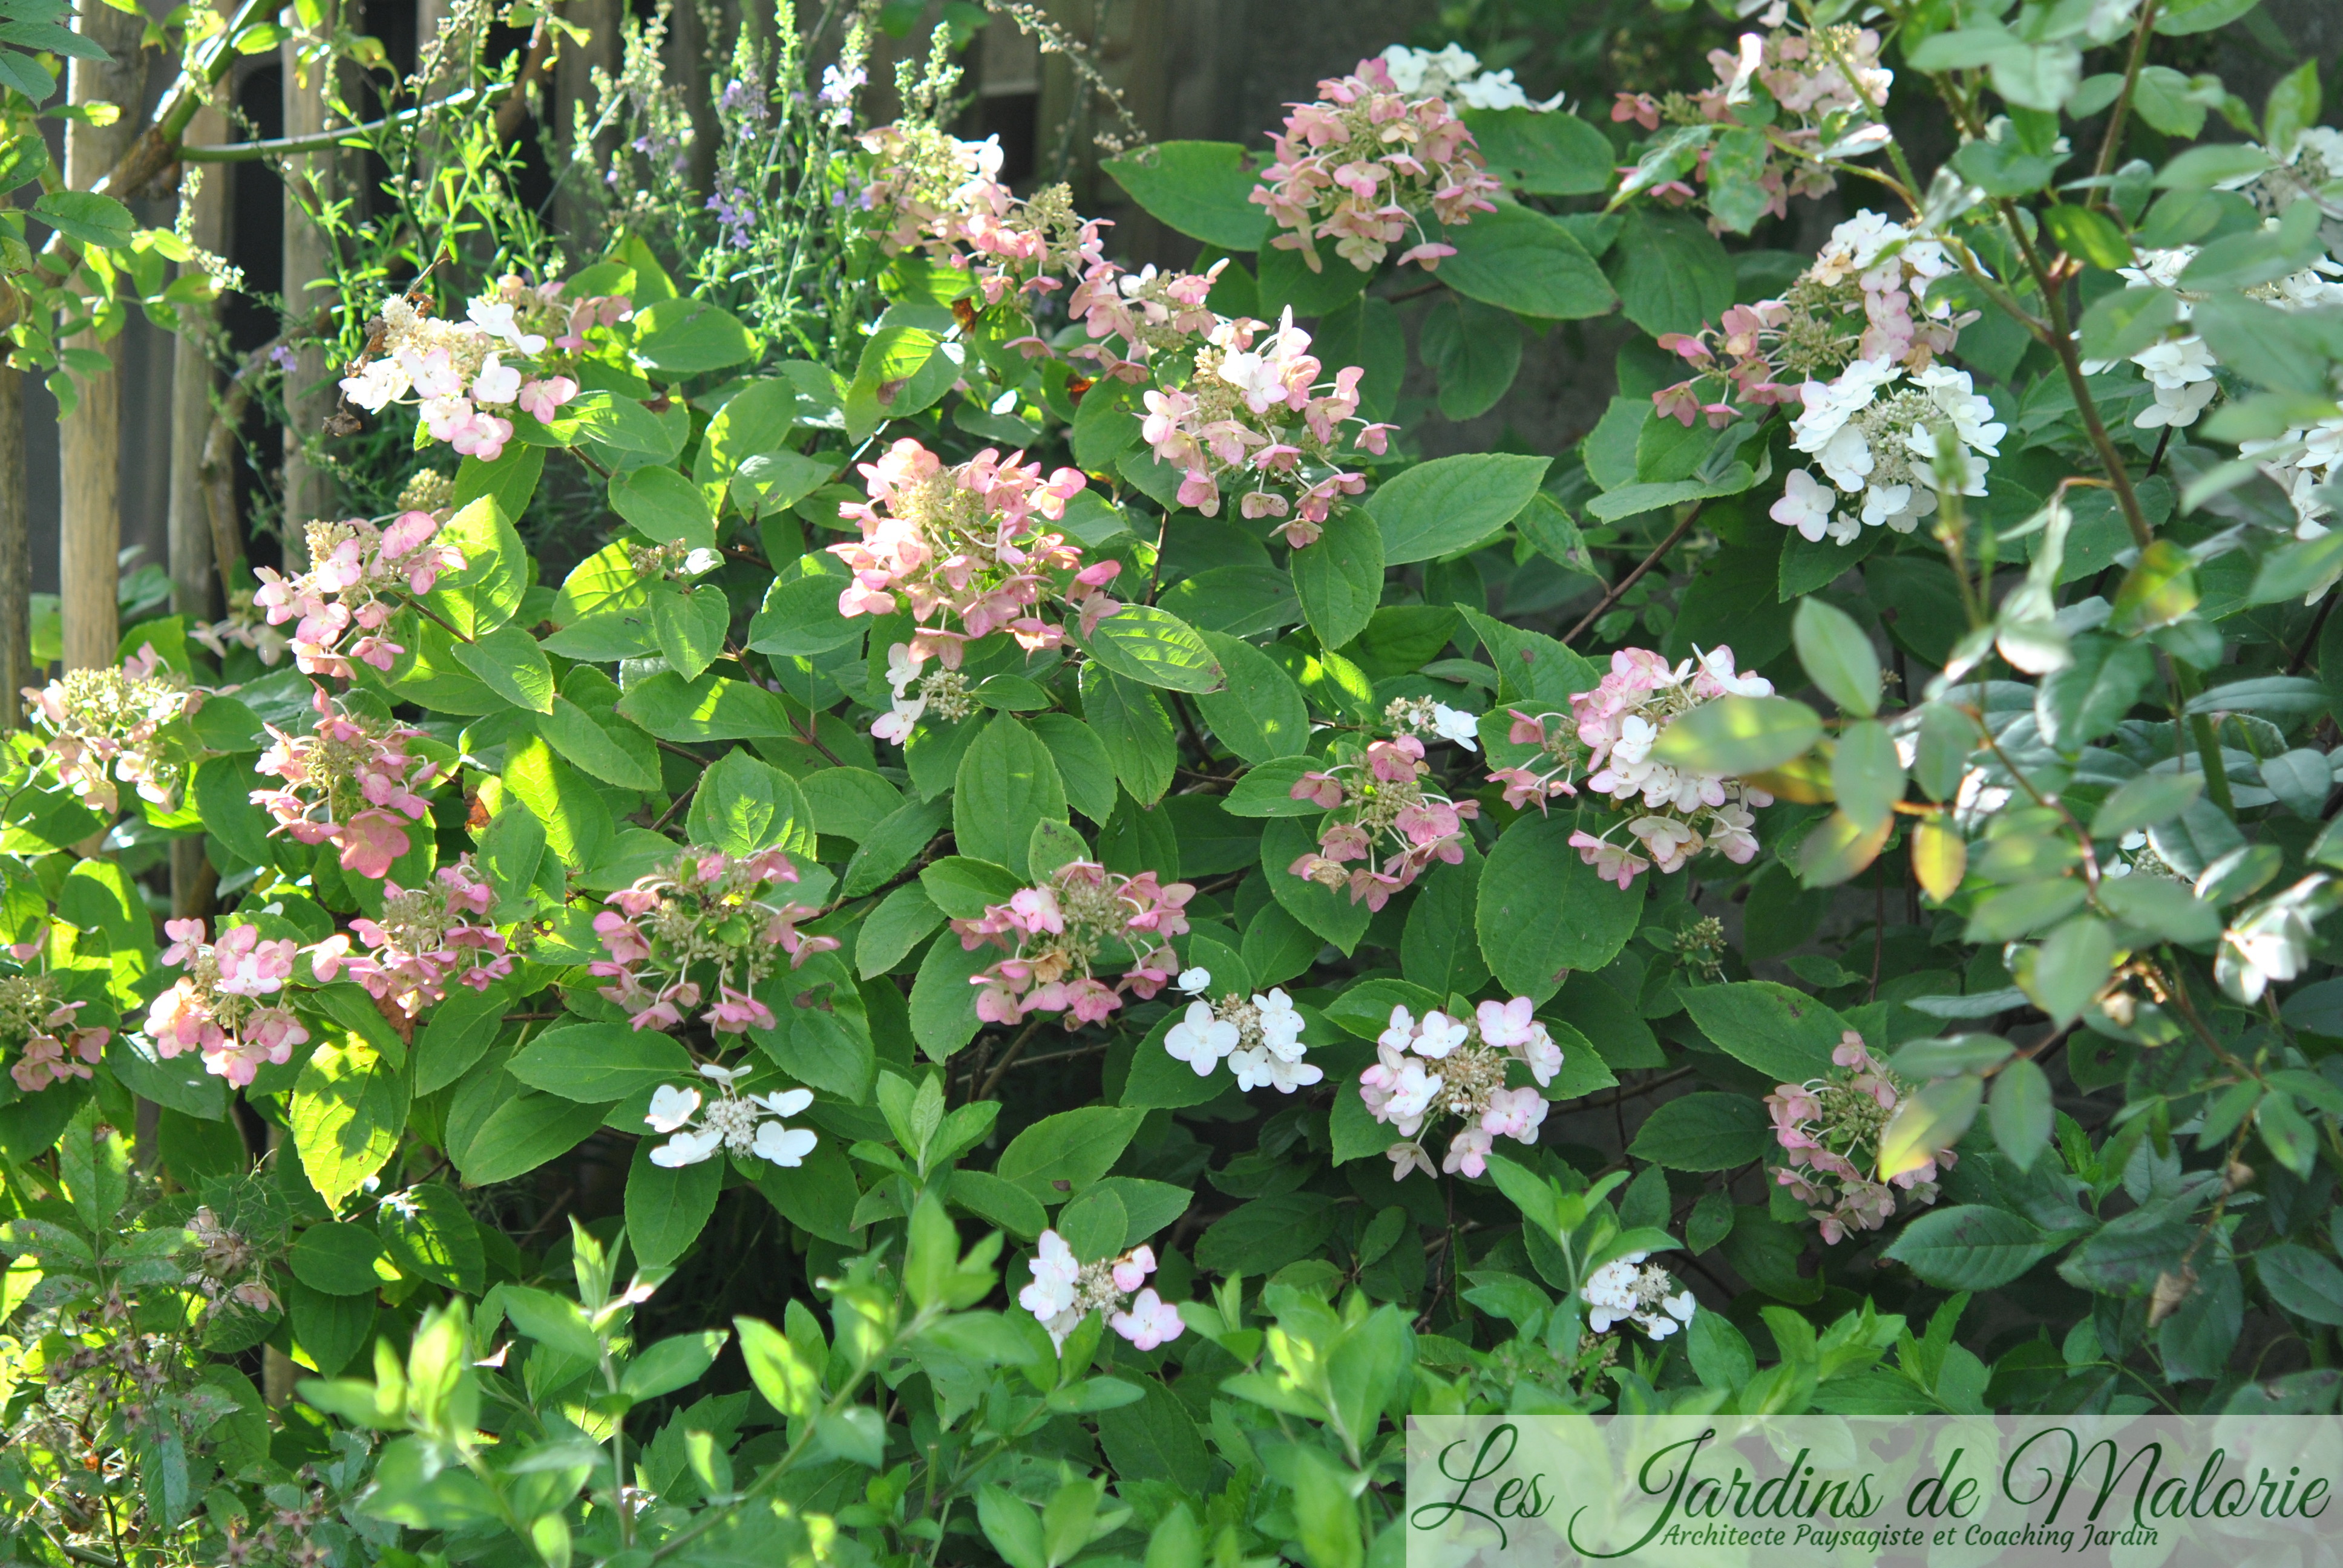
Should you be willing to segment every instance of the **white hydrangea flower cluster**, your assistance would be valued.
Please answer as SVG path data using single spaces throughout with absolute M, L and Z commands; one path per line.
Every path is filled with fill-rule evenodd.
M 1152 1249 L 1143 1243 L 1114 1258 L 1082 1263 L 1067 1242 L 1055 1230 L 1043 1230 L 1029 1266 L 1033 1281 L 1020 1291 L 1019 1303 L 1040 1322 L 1061 1351 L 1070 1333 L 1093 1311 L 1104 1312 L 1110 1328 L 1143 1352 L 1181 1336 L 1185 1325 L 1175 1304 L 1164 1302 L 1144 1281 L 1158 1266 Z
M 1166 1033 L 1166 1053 L 1190 1066 L 1200 1077 L 1206 1076 L 1225 1058 L 1242 1091 L 1272 1086 L 1286 1095 L 1322 1081 L 1323 1070 L 1305 1061 L 1302 1036 L 1306 1023 L 1285 992 L 1274 986 L 1265 994 L 1226 993 L 1215 1002 L 1202 998 L 1212 980 L 1209 970 L 1200 967 L 1182 971 L 1176 983 L 1192 999 L 1184 1016 Z
M 1534 1145 L 1548 1109 L 1541 1090 L 1553 1081 L 1563 1065 L 1564 1053 L 1534 1015 L 1533 1000 L 1518 996 L 1506 1002 L 1483 1001 L 1472 1015 L 1453 1018 L 1435 1009 L 1417 1020 L 1404 1005 L 1393 1008 L 1387 1029 L 1378 1037 L 1378 1060 L 1359 1076 L 1359 1094 L 1373 1119 L 1393 1126 L 1402 1137 L 1386 1150 L 1397 1181 L 1419 1168 L 1430 1176 L 1434 1171 L 1420 1136 L 1427 1121 L 1447 1112 L 1463 1123 L 1452 1136 L 1441 1170 L 1475 1179 L 1483 1175 L 1496 1136 Z M 1506 1087 L 1509 1063 L 1522 1062 L 1538 1087 Z
M 718 1099 L 705 1102 L 698 1089 L 664 1084 L 655 1091 L 644 1121 L 654 1131 L 669 1139 L 650 1152 L 652 1163 L 673 1169 L 705 1161 L 721 1151 L 744 1157 L 753 1155 L 782 1168 L 798 1167 L 818 1144 L 818 1136 L 809 1130 L 788 1127 L 783 1119 L 801 1113 L 812 1102 L 812 1091 L 800 1088 L 763 1094 L 741 1093 L 736 1084 L 749 1070 L 701 1063 L 698 1071 L 717 1088 Z
M 1565 97 L 1560 94 L 1543 101 L 1533 101 L 1514 80 L 1512 69 L 1483 72 L 1478 56 L 1453 42 L 1435 52 L 1393 45 L 1383 51 L 1381 59 L 1396 90 L 1409 98 L 1437 95 L 1473 109 L 1496 110 L 1524 108 L 1542 114 L 1561 108 Z
M 1906 534 L 1936 509 L 1940 489 L 1979 498 L 1986 493 L 1985 457 L 1996 456 L 2007 427 L 1996 420 L 1991 401 L 1975 392 L 1968 374 L 1936 363 L 1910 372 L 1892 362 L 1857 359 L 1833 383 L 1808 381 L 1802 390 L 1805 407 L 1793 423 L 1793 448 L 1814 457 L 1829 485 L 1817 481 L 1812 470 L 1794 470 L 1770 516 L 1810 539 L 1848 543 L 1865 528 L 1886 527 Z M 1959 474 L 1937 474 L 1938 432 L 1949 429 L 1962 451 Z M 1859 505 L 1841 509 L 1840 495 L 1859 498 Z
M 1608 1332 L 1615 1322 L 1632 1322 L 1654 1341 L 1665 1339 L 1691 1322 L 1698 1305 L 1688 1288 L 1670 1295 L 1673 1280 L 1665 1270 L 1644 1262 L 1649 1254 L 1635 1251 L 1596 1269 L 1580 1290 L 1581 1300 L 1588 1306 L 1588 1328 L 1596 1334 Z

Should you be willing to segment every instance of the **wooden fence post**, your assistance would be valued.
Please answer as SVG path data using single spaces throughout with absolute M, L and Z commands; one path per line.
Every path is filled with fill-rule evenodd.
M 121 528 L 119 497 L 120 418 L 118 374 L 111 368 L 101 375 L 75 377 L 80 397 L 75 412 L 60 420 L 60 587 L 64 624 L 64 663 L 68 669 L 114 664 L 119 638 L 117 598 Z M 102 103 L 119 106 L 122 117 L 106 126 L 73 119 L 65 125 L 65 181 L 69 189 L 85 190 L 111 171 L 136 131 L 143 95 L 142 21 L 99 0 L 81 0 L 75 28 L 109 53 L 106 62 L 74 59 L 68 66 L 68 97 L 73 105 Z M 100 343 L 95 331 L 75 335 L 69 347 L 97 349 L 118 365 L 119 336 Z
M 294 345 L 294 367 L 287 373 L 281 530 L 287 568 L 307 567 L 306 525 L 327 516 L 335 501 L 331 473 L 309 459 L 308 444 L 317 440 L 339 400 L 326 343 L 305 341 Z M 329 277 L 336 262 L 326 234 L 310 215 L 334 199 L 337 184 L 336 154 L 327 151 L 287 157 L 284 169 L 283 291 L 289 327 L 300 323 L 315 312 L 326 298 L 310 291 L 310 283 Z M 282 44 L 284 134 L 289 137 L 315 136 L 328 128 L 328 97 L 334 64 L 330 59 L 303 62 L 299 57 L 305 40 L 297 35 Z M 323 0 L 320 35 L 330 38 L 337 22 L 337 0 Z M 297 14 L 289 6 L 283 15 L 287 27 L 298 31 Z

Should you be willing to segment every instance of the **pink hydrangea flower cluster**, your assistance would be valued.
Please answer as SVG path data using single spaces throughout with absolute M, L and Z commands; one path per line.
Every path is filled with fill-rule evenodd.
M 1058 1348 L 1092 1311 L 1105 1312 L 1109 1327 L 1140 1351 L 1151 1351 L 1181 1335 L 1185 1326 L 1176 1305 L 1164 1302 L 1144 1280 L 1158 1268 L 1151 1248 L 1142 1244 L 1114 1258 L 1082 1264 L 1061 1236 L 1053 1230 L 1043 1231 L 1029 1267 L 1033 1281 L 1020 1291 L 1019 1304 L 1041 1322 Z
M 70 670 L 44 689 L 24 688 L 27 718 L 49 733 L 42 744 L 62 783 L 93 809 L 109 818 L 120 808 L 117 783 L 131 785 L 142 799 L 168 808 L 184 780 L 184 764 L 164 732 L 175 720 L 195 712 L 204 696 L 162 666 L 150 642 L 118 668 Z
M 1940 243 L 1919 229 L 1866 211 L 1837 226 L 1815 261 L 1779 298 L 1731 307 L 1715 327 L 1663 335 L 1659 345 L 1683 358 L 1694 374 L 1652 395 L 1658 412 L 1689 427 L 1700 417 L 1719 428 L 1750 409 L 1785 406 L 1794 416 L 1811 399 L 1808 386 L 1831 384 L 1859 361 L 1922 372 L 1956 346 L 1960 328 L 1977 318 L 1976 311 L 1956 314 L 1948 300 L 1927 298 L 1930 283 L 1956 270 Z
M 1299 251 L 1312 272 L 1323 270 L 1317 242 L 1331 241 L 1336 255 L 1361 271 L 1373 271 L 1393 245 L 1415 238 L 1398 260 L 1432 269 L 1455 248 L 1433 237 L 1423 226 L 1426 212 L 1449 227 L 1467 224 L 1474 212 L 1492 212 L 1502 186 L 1488 171 L 1473 136 L 1443 96 L 1435 94 L 1410 98 L 1395 85 L 1384 59 L 1362 60 L 1353 75 L 1320 81 L 1318 102 L 1291 104 L 1282 132 L 1271 134 L 1275 155 L 1251 196 L 1283 230 L 1272 243 Z
M 1080 548 L 1043 525 L 1061 519 L 1067 501 L 1088 485 L 1083 474 L 1061 467 L 1044 479 L 1041 467 L 988 447 L 965 463 L 950 467 L 913 437 L 896 442 L 876 463 L 861 465 L 869 500 L 840 507 L 841 517 L 860 526 L 862 538 L 829 547 L 854 573 L 839 601 L 842 616 L 882 615 L 906 608 L 919 624 L 906 652 L 915 664 L 932 657 L 956 671 L 967 644 L 1002 632 L 1031 652 L 1061 646 L 1065 630 L 1041 612 L 1052 602 L 1075 610 L 1084 637 L 1121 605 L 1102 590 L 1121 570 L 1112 559 L 1084 568 Z
M 861 134 L 860 142 L 870 161 L 860 205 L 878 216 L 880 246 L 889 255 L 917 248 L 940 263 L 970 272 L 987 305 L 998 304 L 1016 289 L 1049 293 L 1063 286 L 1060 275 L 1073 276 L 1103 261 L 1102 220 L 1083 220 L 1071 208 L 1070 189 L 1061 184 L 1042 188 L 1031 198 L 1019 198 L 999 177 L 1004 155 L 996 136 L 980 144 L 956 138 L 930 123 L 909 118 Z
M 776 848 L 738 857 L 715 849 L 689 848 L 670 866 L 607 897 L 609 908 L 594 917 L 594 928 L 609 957 L 590 965 L 590 973 L 614 982 L 599 989 L 602 997 L 630 1010 L 635 1030 L 675 1030 L 704 999 L 714 998 L 699 1020 L 721 1035 L 777 1027 L 774 1014 L 753 992 L 786 956 L 791 970 L 840 944 L 837 937 L 802 934 L 795 927 L 816 913 L 812 907 L 779 898 L 780 885 L 797 883 L 799 875 L 788 856 Z
M 1478 801 L 1453 799 L 1425 782 L 1431 771 L 1423 740 L 1412 733 L 1371 742 L 1363 754 L 1342 750 L 1330 768 L 1304 773 L 1290 790 L 1291 799 L 1313 802 L 1329 811 L 1319 833 L 1319 849 L 1295 859 L 1290 873 L 1333 888 L 1348 887 L 1352 900 L 1378 910 L 1437 860 L 1455 864 L 1463 859 L 1464 822 L 1479 817 Z
M 1715 134 L 1745 126 L 1763 132 L 1765 153 L 1755 181 L 1766 196 L 1765 215 L 1785 217 L 1789 196 L 1822 197 L 1836 187 L 1832 165 L 1882 150 L 1892 137 L 1879 119 L 1895 75 L 1879 64 L 1879 36 L 1869 28 L 1838 24 L 1812 30 L 1786 26 L 1741 35 L 1735 49 L 1709 52 L 1715 84 L 1694 94 L 1617 93 L 1610 118 L 1665 135 L 1627 175 L 1625 188 L 1678 206 L 1699 199 L 1695 185 L 1708 185 Z M 1732 176 L 1738 183 L 1749 176 L 1737 167 Z
M 1190 929 L 1183 910 L 1195 890 L 1184 881 L 1163 884 L 1151 870 L 1134 877 L 1111 872 L 1095 862 L 1074 860 L 1057 869 L 1045 884 L 1020 890 L 1007 903 L 990 906 L 978 917 L 950 922 L 967 952 L 990 944 L 1012 954 L 970 979 L 979 988 L 976 1014 L 989 1023 L 1016 1023 L 1032 1011 L 1063 1013 L 1068 1030 L 1103 1020 L 1121 1005 L 1123 990 L 1150 999 L 1180 971 L 1170 940 Z M 1097 978 L 1098 970 L 1118 961 L 1128 966 L 1114 985 Z
M 1446 1114 L 1463 1123 L 1452 1136 L 1440 1169 L 1475 1179 L 1483 1174 L 1496 1136 L 1534 1144 L 1548 1108 L 1540 1090 L 1552 1082 L 1563 1065 L 1563 1052 L 1534 1016 L 1534 1002 L 1520 996 L 1506 1002 L 1483 1001 L 1472 1016 L 1453 1018 L 1436 1009 L 1417 1019 L 1404 1007 L 1394 1007 L 1377 1045 L 1378 1060 L 1359 1076 L 1359 1094 L 1375 1121 L 1393 1126 L 1401 1136 L 1387 1151 L 1397 1181 L 1416 1170 L 1434 1173 L 1420 1136 L 1427 1122 Z M 1509 1063 L 1519 1063 L 1537 1087 L 1507 1087 Z
M 1289 540 L 1299 546 L 1315 538 L 1337 498 L 1363 492 L 1360 455 L 1384 453 L 1391 427 L 1357 419 L 1360 367 L 1341 367 L 1329 382 L 1289 316 L 1264 350 L 1252 346 L 1264 323 L 1219 315 L 1208 301 L 1226 261 L 1201 272 L 1127 270 L 1103 256 L 1100 221 L 1081 219 L 1062 185 L 1020 200 L 999 182 L 1000 146 L 960 141 L 932 126 L 908 120 L 866 134 L 862 142 L 874 159 L 863 205 L 882 214 L 882 249 L 920 248 L 939 262 L 970 273 L 986 307 L 1016 295 L 1052 295 L 1073 284 L 1064 307 L 1092 341 L 1062 350 L 1065 358 L 1092 361 L 1094 376 L 1146 387 L 1146 437 L 1161 459 L 1182 469 L 1182 504 L 1216 514 L 1222 484 L 1242 477 L 1251 485 L 1242 504 L 1245 517 L 1286 518 Z M 1420 117 L 1446 117 L 1447 134 L 1469 137 L 1436 95 L 1415 106 Z M 1031 333 L 1010 345 L 1032 357 L 1057 357 L 1061 349 Z M 1416 135 L 1413 118 L 1379 132 L 1405 143 Z M 1427 262 L 1449 247 L 1424 245 Z M 1389 156 L 1404 163 L 1413 157 L 1403 146 Z M 955 306 L 969 323 L 973 306 Z
M 317 688 L 312 700 L 318 716 L 310 734 L 297 738 L 269 726 L 274 743 L 255 763 L 255 772 L 282 779 L 281 788 L 251 791 L 250 799 L 276 818 L 277 828 L 303 844 L 334 843 L 343 869 L 377 881 L 387 877 L 393 863 L 412 847 L 407 824 L 424 819 L 430 809 L 422 792 L 438 779 L 438 764 L 406 749 L 408 741 L 424 737 L 420 729 L 363 716 Z
M 397 593 L 427 594 L 442 574 L 461 571 L 467 563 L 459 549 L 436 541 L 441 525 L 428 511 L 410 510 L 399 516 L 386 528 L 362 519 L 310 523 L 307 531 L 310 569 L 288 578 L 266 566 L 255 570 L 261 582 L 252 599 L 272 626 L 298 620 L 288 644 L 303 674 L 347 679 L 353 678 L 352 658 L 386 672 L 405 649 L 383 632 L 398 606 Z M 354 629 L 361 635 L 346 648 L 342 643 Z
M 1833 1052 L 1834 1071 L 1801 1084 L 1782 1084 L 1765 1100 L 1787 1162 L 1775 1170 L 1775 1181 L 1809 1208 L 1825 1242 L 1833 1245 L 1855 1231 L 1878 1230 L 1896 1211 L 1896 1191 L 1904 1191 L 1908 1202 L 1925 1206 L 1936 1202 L 1937 1171 L 1956 1162 L 1952 1151 L 1936 1151 L 1931 1162 L 1884 1182 L 1875 1179 L 1880 1136 L 1910 1089 L 1898 1076 L 1870 1055 L 1860 1034 L 1847 1030 Z
M 444 1000 L 451 979 L 479 991 L 512 971 L 506 939 L 486 920 L 494 904 L 494 891 L 468 855 L 437 872 L 437 886 L 408 890 L 386 881 L 380 919 L 358 918 L 351 922 L 356 938 L 371 951 L 354 954 L 351 934 L 337 934 L 310 950 L 313 974 L 319 983 L 331 984 L 345 969 L 373 996 L 412 1020 L 427 1005 Z
M 564 286 L 557 280 L 533 285 L 508 274 L 468 304 L 466 321 L 434 318 L 411 295 L 388 299 L 372 329 L 367 356 L 339 385 L 349 402 L 374 413 L 411 398 L 431 439 L 449 444 L 458 453 L 493 462 L 514 435 L 511 410 L 517 407 L 540 421 L 550 421 L 579 391 L 570 357 L 584 349 L 588 331 L 608 329 L 633 316 L 631 302 L 621 297 L 563 297 Z
M 1393 427 L 1358 419 L 1360 367 L 1345 367 L 1324 384 L 1309 334 L 1295 327 L 1288 306 L 1275 329 L 1242 317 L 1218 325 L 1207 344 L 1198 348 L 1184 387 L 1159 387 L 1141 394 L 1146 411 L 1141 432 L 1159 460 L 1183 471 L 1177 501 L 1212 517 L 1219 511 L 1223 483 L 1246 485 L 1238 509 L 1246 518 L 1278 518 L 1287 543 L 1298 548 L 1314 541 L 1341 498 L 1363 493 L 1366 479 L 1357 467 L 1365 454 L 1383 455 Z M 1256 348 L 1256 334 L 1271 333 Z
M 1624 890 L 1655 863 L 1663 872 L 1676 872 L 1703 849 L 1713 849 L 1736 864 L 1746 864 L 1756 853 L 1753 809 L 1772 804 L 1772 796 L 1736 779 L 1672 767 L 1651 759 L 1652 747 L 1674 719 L 1721 696 L 1770 696 L 1774 688 L 1761 677 L 1735 673 L 1731 648 L 1722 646 L 1672 667 L 1655 652 L 1632 648 L 1614 651 L 1610 672 L 1594 690 L 1572 694 L 1570 714 L 1512 712 L 1511 742 L 1538 746 L 1539 757 L 1490 774 L 1504 787 L 1506 803 L 1519 807 L 1579 792 L 1571 774 L 1582 765 L 1590 771 L 1583 782 L 1589 793 L 1607 798 L 1622 819 L 1599 836 L 1577 829 L 1570 840 L 1584 860 Z M 1611 842 L 1624 828 L 1625 842 Z
M 164 967 L 183 967 L 186 972 L 152 1003 L 144 1029 L 161 1058 L 171 1059 L 189 1051 L 200 1052 L 206 1070 L 239 1089 L 249 1085 L 263 1064 L 284 1065 L 311 1036 L 295 1014 L 277 998 L 293 971 L 297 945 L 292 939 L 263 940 L 256 927 L 246 924 L 222 933 L 216 943 L 206 943 L 205 921 L 192 919 L 167 920 L 165 930 L 172 943 L 160 957 Z
M 58 1000 L 55 977 L 45 973 L 22 972 L 0 978 L 0 1043 L 17 1046 L 17 1060 L 10 1064 L 9 1074 L 21 1091 L 32 1093 L 73 1078 L 90 1079 L 113 1032 L 107 1028 L 78 1027 L 75 1020 L 86 1002 Z M 35 963 L 43 950 L 38 939 L 7 948 L 8 956 L 20 965 Z

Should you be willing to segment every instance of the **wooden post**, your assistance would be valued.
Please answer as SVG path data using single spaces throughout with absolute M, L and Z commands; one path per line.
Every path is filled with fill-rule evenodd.
M 168 546 L 173 611 L 194 619 L 210 619 L 217 599 L 216 569 L 234 567 L 232 561 L 216 563 L 200 468 L 212 419 L 214 372 L 210 356 L 211 311 L 209 306 L 181 306 L 184 327 L 175 339 L 168 502 Z M 190 196 L 183 186 L 182 199 L 191 205 L 189 233 L 195 245 L 216 254 L 226 245 L 226 167 L 186 166 L 196 187 Z M 200 145 L 226 141 L 225 116 L 209 108 L 200 111 L 190 125 L 189 139 Z M 201 271 L 197 263 L 183 265 L 182 275 Z
M 310 460 L 308 451 L 339 402 L 325 343 L 308 340 L 294 346 L 295 367 L 287 374 L 281 531 L 287 567 L 307 567 L 306 525 L 328 516 L 334 503 L 332 475 Z M 299 325 L 330 297 L 310 290 L 310 284 L 331 278 L 336 265 L 327 236 L 309 215 L 332 200 L 336 190 L 335 156 L 329 151 L 291 156 L 286 160 L 282 258 L 287 326 Z M 282 44 L 284 134 L 289 137 L 312 136 L 328 128 L 332 61 L 302 61 L 297 13 L 289 5 L 283 14 L 285 25 L 297 34 Z M 336 24 L 337 0 L 323 0 L 320 34 L 330 36 Z
M 30 650 L 30 600 L 32 575 L 29 508 L 25 476 L 26 451 L 23 407 L 23 372 L 0 362 L 0 729 L 14 730 L 23 722 L 22 689 L 37 683 Z
M 96 376 L 78 377 L 78 407 L 60 422 L 60 586 L 64 628 L 64 663 L 68 669 L 112 665 L 119 638 L 117 597 L 121 528 L 119 499 L 120 420 L 118 372 L 111 369 Z M 139 51 L 143 21 L 98 0 L 80 0 L 75 29 L 108 52 L 108 61 L 71 60 L 68 69 L 68 96 L 73 105 L 104 103 L 121 106 L 122 117 L 104 128 L 75 119 L 65 124 L 65 181 L 69 189 L 85 190 L 113 168 L 136 127 L 146 65 Z M 75 335 L 69 347 L 99 350 L 116 366 L 121 357 L 118 335 L 101 343 L 94 331 Z
M 562 13 L 571 23 L 589 30 L 589 37 L 582 45 L 564 36 L 559 43 L 551 111 L 559 145 L 577 159 L 574 115 L 578 105 L 592 108 L 597 103 L 591 77 L 596 67 L 615 78 L 621 62 L 621 25 L 625 9 L 619 0 L 571 0 Z M 574 161 L 558 172 L 557 225 L 570 246 L 569 270 L 575 271 L 596 259 L 586 247 L 598 227 L 598 206 L 580 193 L 584 183 L 599 181 L 599 167 L 615 149 L 616 133 L 606 133 L 593 149 L 590 167 L 581 167 Z
M 225 612 L 226 572 L 236 565 L 232 559 L 216 561 L 202 468 L 214 414 L 209 306 L 181 306 L 183 327 L 175 339 L 172 387 L 170 468 L 167 504 L 168 552 L 174 611 L 195 622 L 211 619 L 215 602 Z M 226 169 L 189 165 L 180 197 L 189 206 L 188 236 L 202 249 L 216 254 L 225 247 Z M 172 910 L 181 919 L 206 917 L 216 879 L 206 858 L 204 836 L 197 834 L 171 841 Z M 200 144 L 226 140 L 226 116 L 206 107 L 190 122 L 189 138 Z M 181 272 L 199 270 L 199 263 L 189 263 Z

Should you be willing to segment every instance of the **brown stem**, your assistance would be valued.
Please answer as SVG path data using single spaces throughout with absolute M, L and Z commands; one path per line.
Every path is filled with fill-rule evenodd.
M 2145 550 L 2155 541 L 2153 532 L 2146 519 L 2125 462 L 2117 450 L 2087 387 L 2068 320 L 2063 292 L 2063 280 L 2055 276 L 2016 219 L 2014 205 L 2006 200 L 1998 203 L 2006 229 L 2019 247 L 2043 298 L 2051 330 L 2047 342 L 2058 359 L 2094 449 L 2097 453 L 2136 545 Z
M 2144 64 L 2147 47 L 2157 16 L 2158 0 L 2144 0 L 2138 17 L 2118 98 L 2115 101 L 2094 169 L 2095 177 L 2104 178 L 2110 171 L 2118 150 L 2137 84 Z M 2095 203 L 2107 201 L 2105 186 L 2094 188 L 2091 198 Z
M 978 1101 L 989 1098 L 1040 1026 L 1041 1020 L 1038 1014 L 1011 1042 L 972 1098 Z
M 1604 597 L 1602 600 L 1560 639 L 1566 646 L 1605 613 L 1673 548 L 1691 529 L 1705 504 L 1704 500 L 1695 503 L 1685 516 L 1652 552 Z

